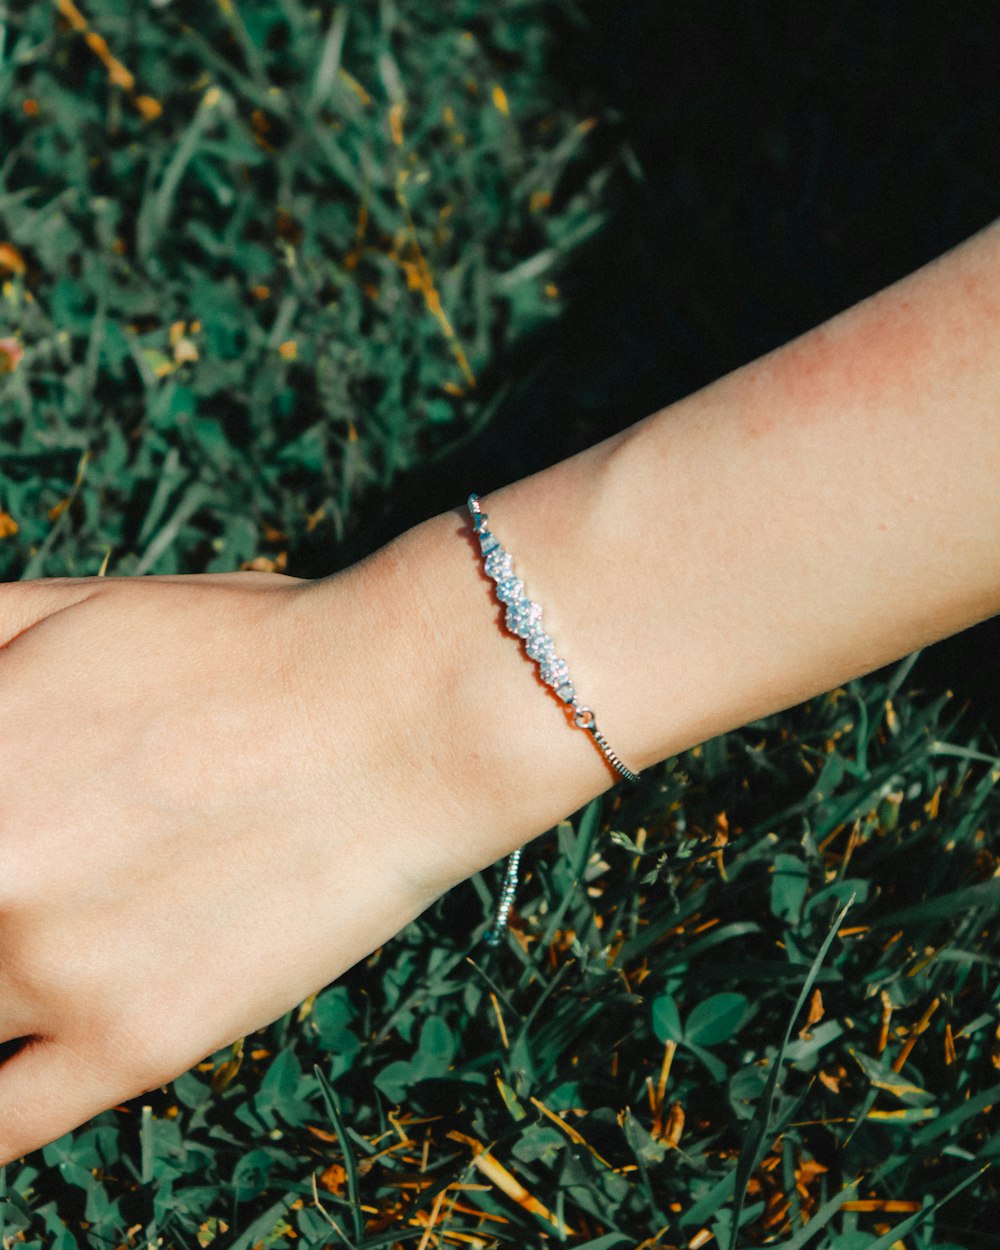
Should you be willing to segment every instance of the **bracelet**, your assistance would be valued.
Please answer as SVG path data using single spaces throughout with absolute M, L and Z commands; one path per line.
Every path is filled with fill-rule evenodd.
M 485 571 L 495 583 L 496 597 L 506 606 L 505 623 L 508 630 L 522 640 L 527 654 L 538 666 L 540 676 L 573 711 L 573 724 L 589 732 L 609 764 L 623 777 L 632 782 L 639 781 L 639 775 L 624 764 L 598 728 L 593 710 L 581 703 L 569 674 L 566 661 L 556 655 L 553 639 L 544 631 L 541 606 L 525 597 L 523 581 L 514 575 L 512 558 L 503 548 L 489 527 L 487 514 L 483 512 L 477 494 L 469 494 L 467 505 L 480 546 Z M 517 850 L 509 858 L 492 926 L 483 937 L 489 945 L 497 945 L 506 927 L 510 909 L 516 889 L 521 851 Z

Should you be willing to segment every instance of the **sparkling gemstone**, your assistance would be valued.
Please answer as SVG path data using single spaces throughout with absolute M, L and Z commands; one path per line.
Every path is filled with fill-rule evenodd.
M 557 688 L 557 693 L 562 700 L 568 703 L 573 699 L 575 692 L 575 688 L 571 682 L 566 681 Z
M 533 612 L 526 620 L 521 628 L 517 631 L 522 638 L 527 640 L 537 629 L 541 619 L 541 610 L 540 606 L 536 604 L 532 604 Z
M 541 609 L 539 605 L 529 600 L 522 600 L 507 606 L 506 621 L 508 629 L 525 639 L 533 630 L 533 626 L 541 617 Z
M 484 556 L 499 548 L 499 543 L 495 536 L 488 530 L 480 533 L 481 552 Z
M 532 602 L 531 606 L 533 610 L 528 620 L 528 630 L 520 635 L 524 640 L 526 645 L 544 632 L 542 617 L 542 610 L 540 605 Z
M 499 581 L 496 588 L 497 597 L 503 602 L 510 604 L 517 602 L 523 597 L 524 584 L 521 580 L 512 576 L 506 576 Z
M 556 687 L 564 683 L 568 678 L 568 666 L 565 661 L 554 656 L 541 665 L 540 674 L 543 680 L 548 684 Z
M 549 635 L 543 632 L 536 632 L 527 639 L 526 649 L 529 656 L 536 661 L 543 662 L 553 657 L 554 653 L 554 641 Z
M 490 577 L 498 581 L 503 578 L 511 576 L 513 569 L 512 556 L 498 547 L 490 552 L 484 562 L 484 569 Z

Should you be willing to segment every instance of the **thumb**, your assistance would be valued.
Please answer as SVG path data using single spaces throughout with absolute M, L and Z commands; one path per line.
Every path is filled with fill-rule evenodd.
M 7 646 L 42 620 L 66 607 L 72 606 L 90 597 L 94 592 L 95 578 L 41 578 L 0 584 L 0 650 Z
M 130 1094 L 109 1088 L 106 1074 L 99 1073 L 95 1064 L 61 1042 L 44 1038 L 30 1038 L 0 1068 L 0 1167 L 47 1144 L 128 1096 L 135 1096 L 143 1091 L 135 1090 Z
M 179 574 L 151 576 L 145 578 L 92 576 L 40 578 L 0 583 L 0 651 L 43 619 L 67 607 L 74 606 L 117 583 L 139 580 L 161 583 L 176 582 L 202 587 L 222 585 L 241 589 L 249 585 L 277 590 L 309 579 L 282 574 L 254 571 L 229 572 L 191 575 Z

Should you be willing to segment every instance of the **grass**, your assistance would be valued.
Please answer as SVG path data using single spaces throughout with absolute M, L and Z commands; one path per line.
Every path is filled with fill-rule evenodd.
M 348 535 L 359 498 L 456 445 L 490 417 L 476 377 L 497 352 L 556 311 L 558 260 L 601 224 L 597 178 L 554 205 L 562 173 L 586 141 L 587 121 L 573 119 L 548 101 L 541 69 L 542 29 L 531 6 L 515 6 L 501 22 L 474 22 L 476 6 L 306 6 L 299 3 L 201 6 L 164 5 L 140 19 L 116 3 L 91 4 L 85 14 L 63 1 L 31 6 L 4 25 L 0 183 L 2 316 L 25 354 L 4 380 L 3 495 L 7 536 L 0 549 L 0 573 L 8 577 L 110 572 L 122 574 L 225 570 L 259 557 L 280 562 L 313 531 L 335 546 Z
M 996 912 L 1000 901 L 997 743 L 951 699 L 920 690 L 920 656 L 702 745 L 576 812 L 528 850 L 509 943 L 495 952 L 480 943 L 497 885 L 488 873 L 451 892 L 396 939 L 289 1015 L 142 1100 L 114 1109 L 3 1172 L 0 1231 L 3 1247 L 395 1247 L 567 1245 L 592 1249 L 981 1250 L 992 1243 L 1000 1146 Z M 85 6 L 32 4 L 3 17 L 0 66 L 0 366 L 0 572 L 4 577 L 291 567 L 310 543 L 327 543 L 335 566 L 356 541 L 360 515 L 409 475 L 476 445 L 505 396 L 493 377 L 509 351 L 559 315 L 562 268 L 604 221 L 607 168 L 587 155 L 591 124 L 560 99 L 546 65 L 550 23 L 573 20 L 570 6 L 468 3 L 307 6 L 291 0 L 148 7 L 93 0 Z

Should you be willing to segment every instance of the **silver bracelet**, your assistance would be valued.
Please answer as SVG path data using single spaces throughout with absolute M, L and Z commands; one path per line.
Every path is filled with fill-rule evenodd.
M 639 781 L 639 774 L 626 767 L 598 728 L 594 712 L 580 701 L 568 671 L 566 661 L 556 655 L 554 643 L 543 627 L 541 606 L 526 597 L 523 582 L 514 575 L 512 558 L 503 548 L 489 527 L 487 514 L 483 512 L 477 494 L 470 494 L 467 503 L 474 531 L 479 540 L 484 570 L 495 583 L 495 592 L 499 601 L 506 605 L 505 622 L 507 629 L 522 640 L 527 654 L 538 665 L 539 675 L 573 711 L 573 724 L 590 733 L 607 761 L 621 776 L 632 782 Z M 516 889 L 521 852 L 520 848 L 509 857 L 493 923 L 483 938 L 490 946 L 498 944 L 507 925 L 510 909 Z

